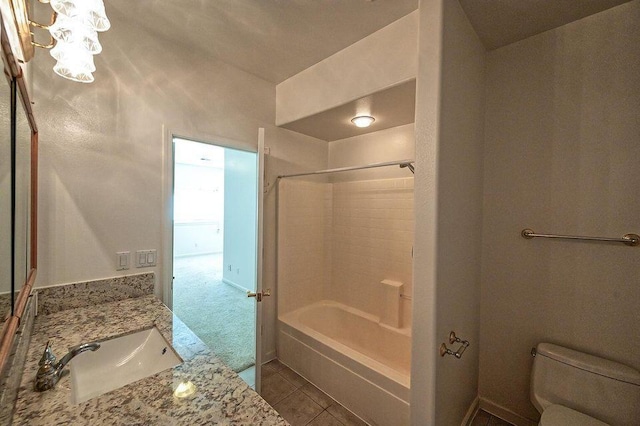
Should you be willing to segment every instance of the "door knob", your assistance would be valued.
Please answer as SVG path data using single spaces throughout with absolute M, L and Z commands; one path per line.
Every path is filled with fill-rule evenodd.
M 261 292 L 257 292 L 247 291 L 247 297 L 255 297 L 258 302 L 261 302 L 263 297 L 271 296 L 271 292 L 270 289 L 266 289 L 266 290 Z

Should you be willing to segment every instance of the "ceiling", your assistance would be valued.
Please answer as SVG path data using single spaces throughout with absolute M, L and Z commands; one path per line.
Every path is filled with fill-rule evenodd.
M 119 22 L 141 28 L 160 42 L 183 43 L 184 48 L 200 53 L 204 57 L 213 57 L 274 84 L 279 83 L 417 9 L 420 0 L 136 0 L 105 0 L 106 9 L 112 21 L 112 31 L 117 31 Z M 629 0 L 458 0 L 487 50 L 497 48 L 602 11 Z M 288 128 L 326 140 L 334 140 L 404 124 L 414 108 L 415 92 L 408 94 L 406 84 L 390 89 L 391 93 L 378 93 L 322 113 L 287 124 Z M 356 109 L 364 102 L 374 100 L 375 110 L 371 113 L 380 117 L 369 129 L 358 129 L 348 123 Z M 392 111 L 405 104 L 393 117 Z
M 629 1 L 630 0 L 460 0 L 461 5 L 480 39 L 488 50 L 492 50 L 583 18 Z
M 270 82 L 279 83 L 344 48 L 417 9 L 419 0 L 171 0 L 105 0 L 106 10 L 110 17 L 127 20 L 156 37 L 160 43 L 164 40 L 181 40 L 186 48 L 214 56 L 227 63 Z M 118 23 L 113 22 L 112 32 Z
M 180 41 L 189 49 L 213 56 L 242 70 L 274 83 L 279 83 L 344 48 L 417 9 L 419 0 L 149 0 L 105 0 L 108 14 L 142 28 L 162 42 L 163 40 Z M 488 49 L 497 48 L 621 4 L 629 0 L 459 0 L 480 38 Z

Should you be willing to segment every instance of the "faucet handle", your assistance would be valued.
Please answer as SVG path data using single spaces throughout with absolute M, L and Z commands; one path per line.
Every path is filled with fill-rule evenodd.
M 41 358 L 38 365 L 42 366 L 48 364 L 54 364 L 56 360 L 56 356 L 53 353 L 53 352 L 51 348 L 51 341 L 49 340 L 46 345 L 45 349 Z

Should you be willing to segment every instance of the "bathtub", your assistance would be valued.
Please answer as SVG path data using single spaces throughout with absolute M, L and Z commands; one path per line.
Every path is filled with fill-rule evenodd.
M 279 316 L 278 355 L 280 361 L 290 367 L 371 425 L 388 426 L 408 425 L 409 421 L 410 365 L 411 340 L 409 331 L 379 325 L 377 317 L 333 301 L 322 301 Z

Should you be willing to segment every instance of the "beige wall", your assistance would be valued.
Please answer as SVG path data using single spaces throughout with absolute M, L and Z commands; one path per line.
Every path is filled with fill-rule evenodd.
M 96 81 L 88 85 L 67 81 L 53 74 L 53 59 L 45 52 L 38 52 L 34 61 L 35 107 L 40 132 L 39 257 L 38 286 L 88 280 L 152 270 L 160 274 L 163 267 L 115 271 L 115 252 L 125 250 L 158 249 L 158 260 L 162 259 L 163 124 L 184 135 L 211 142 L 233 140 L 236 147 L 256 150 L 258 127 L 266 127 L 266 145 L 272 149 L 266 161 L 268 183 L 272 184 L 278 174 L 325 168 L 327 164 L 327 143 L 275 127 L 275 86 L 216 60 L 185 48 L 178 41 L 164 40 L 131 25 L 127 19 L 114 10 L 110 18 L 116 30 L 101 35 L 104 52 L 96 58 Z M 264 286 L 275 289 L 275 192 L 271 186 L 265 197 L 265 239 Z M 264 304 L 266 334 L 263 341 L 265 350 L 272 355 L 275 351 L 275 300 L 267 299 Z M 157 283 L 157 294 L 161 291 L 160 276 Z
M 330 168 L 336 168 L 362 165 L 380 162 L 414 159 L 415 155 L 415 127 L 413 123 L 405 125 L 330 142 L 328 146 L 328 163 Z M 401 178 L 413 176 L 407 168 L 403 169 L 396 166 L 332 174 L 330 178 L 332 182 L 372 179 Z
M 440 138 L 438 142 L 438 205 L 437 244 L 436 339 L 438 344 L 445 341 L 453 329 L 459 337 L 470 341 L 471 345 L 460 360 L 450 356 L 437 358 L 436 397 L 436 425 L 459 424 L 477 395 L 480 341 L 480 286 L 482 222 L 482 188 L 483 166 L 482 162 L 484 117 L 485 51 L 458 2 L 444 1 L 443 53 L 440 107 Z
M 537 413 L 529 401 L 530 348 L 545 341 L 600 355 L 640 369 L 640 277 L 638 273 L 638 249 L 622 245 L 540 239 L 526 240 L 519 236 L 522 228 L 532 228 L 536 232 L 617 237 L 640 229 L 640 161 L 640 79 L 640 2 L 637 0 L 492 52 L 488 56 L 481 322 L 480 394 L 486 401 L 528 418 L 537 418 Z
M 282 82 L 276 86 L 276 125 L 282 125 L 346 103 L 389 87 L 415 78 L 417 70 L 416 51 L 418 12 L 413 12 Z
M 436 256 L 436 249 L 437 171 L 437 148 L 439 112 L 441 44 L 442 34 L 442 0 L 421 0 L 419 8 L 418 67 L 416 95 L 415 144 L 416 173 L 414 183 L 415 232 L 413 274 L 414 282 L 413 305 L 421 307 L 413 312 L 411 372 L 411 426 L 434 425 L 436 392 L 435 374 L 437 348 L 435 328 L 436 302 L 436 276 L 435 272 Z
M 414 311 L 414 329 L 412 375 L 412 424 L 452 425 L 461 423 L 477 395 L 479 340 L 482 203 L 482 169 L 484 86 L 484 49 L 457 1 L 422 1 L 421 6 L 420 65 L 418 79 L 418 99 L 416 119 L 416 156 L 418 160 L 416 174 L 416 255 L 414 273 L 416 299 L 413 304 L 422 308 Z M 437 346 L 446 341 L 451 330 L 472 343 L 460 360 L 450 356 L 442 358 L 437 354 Z M 433 33 L 440 33 L 442 40 Z

